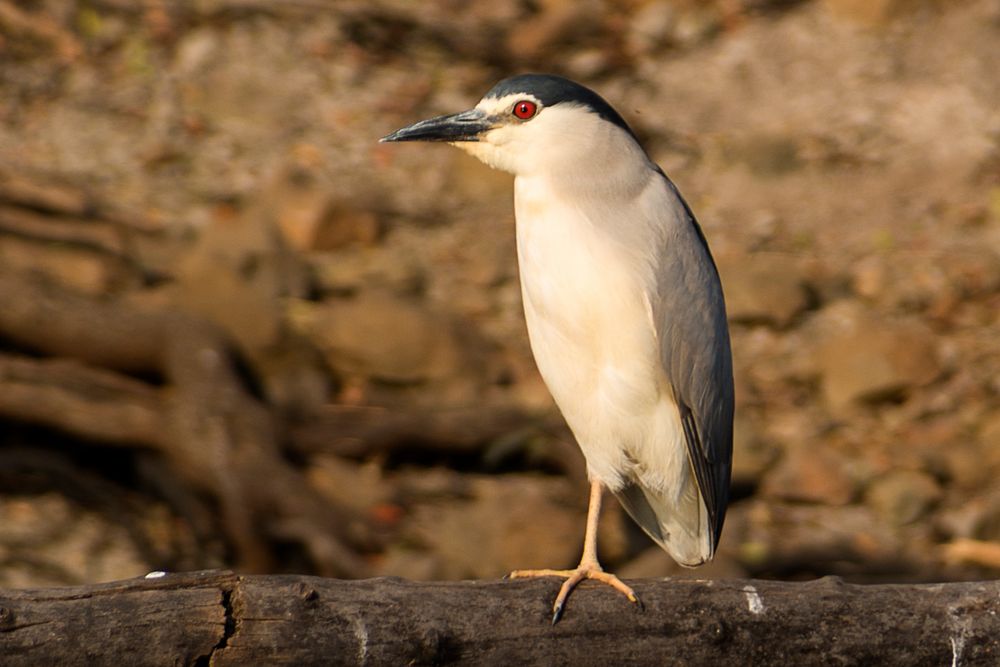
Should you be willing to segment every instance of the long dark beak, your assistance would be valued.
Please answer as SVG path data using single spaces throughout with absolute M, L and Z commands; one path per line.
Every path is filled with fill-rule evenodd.
M 478 109 L 473 109 L 459 113 L 441 116 L 421 121 L 398 130 L 382 138 L 379 142 L 428 141 L 458 142 L 469 141 L 478 141 L 481 134 L 493 127 L 485 112 Z

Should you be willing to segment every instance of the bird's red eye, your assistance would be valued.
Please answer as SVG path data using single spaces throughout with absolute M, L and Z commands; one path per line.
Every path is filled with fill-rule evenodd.
M 530 119 L 536 114 L 537 106 L 533 101 L 523 100 L 516 103 L 513 108 L 513 114 L 518 118 L 524 120 Z

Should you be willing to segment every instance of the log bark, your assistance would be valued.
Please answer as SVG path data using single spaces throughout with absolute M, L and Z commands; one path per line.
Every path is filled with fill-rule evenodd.
M 573 594 L 563 619 L 552 627 L 549 608 L 559 583 L 554 579 L 415 583 L 394 578 L 350 581 L 301 576 L 241 576 L 226 572 L 199 572 L 70 588 L 0 591 L 0 653 L 4 665 L 371 665 L 606 665 L 613 664 L 768 665 L 1000 665 L 1000 581 L 913 585 L 852 585 L 832 577 L 804 583 L 751 580 L 644 580 L 631 582 L 645 606 L 641 611 L 609 588 L 586 582 Z

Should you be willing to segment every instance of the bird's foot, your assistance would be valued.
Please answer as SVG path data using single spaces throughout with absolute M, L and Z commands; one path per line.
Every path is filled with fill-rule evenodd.
M 537 570 L 517 570 L 510 573 L 507 578 L 549 577 L 562 577 L 566 579 L 563 583 L 553 605 L 552 624 L 556 624 L 562 616 L 566 601 L 570 594 L 579 583 L 586 579 L 596 580 L 608 585 L 625 595 L 629 601 L 642 608 L 642 604 L 632 588 L 625 584 L 614 574 L 604 572 L 599 563 L 595 562 L 581 562 L 577 569 L 569 570 L 541 569 Z

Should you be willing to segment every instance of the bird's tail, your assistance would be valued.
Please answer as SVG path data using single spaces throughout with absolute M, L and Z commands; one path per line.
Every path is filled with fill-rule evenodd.
M 689 476 L 680 494 L 659 492 L 634 480 L 615 493 L 624 508 L 637 524 L 681 565 L 688 567 L 695 567 L 711 560 L 715 549 L 708 513 L 693 476 Z

